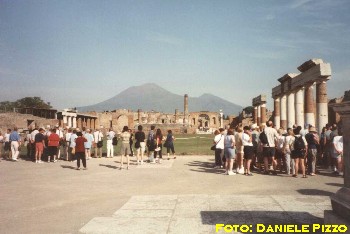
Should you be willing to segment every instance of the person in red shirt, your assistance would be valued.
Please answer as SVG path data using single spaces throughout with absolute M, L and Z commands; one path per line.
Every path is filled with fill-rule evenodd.
M 84 136 L 83 138 L 82 132 L 78 132 L 76 133 L 78 137 L 75 140 L 76 145 L 75 148 L 75 153 L 77 161 L 77 170 L 80 170 L 80 160 L 82 160 L 83 166 L 85 171 L 87 169 L 86 165 L 86 161 L 85 152 L 84 142 L 87 142 L 87 140 Z
M 56 130 L 54 129 L 50 129 L 51 132 L 48 138 L 48 151 L 49 155 L 48 158 L 48 162 L 50 162 L 50 156 L 53 160 L 53 162 L 57 162 L 56 157 L 57 157 L 57 153 L 59 145 L 60 138 L 58 134 L 56 134 Z

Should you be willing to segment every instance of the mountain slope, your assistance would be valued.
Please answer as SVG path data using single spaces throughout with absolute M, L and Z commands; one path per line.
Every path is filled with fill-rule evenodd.
M 184 97 L 180 95 L 174 94 L 162 88 L 155 84 L 149 83 L 139 86 L 134 86 L 127 89 L 115 96 L 105 101 L 90 106 L 78 107 L 77 109 L 82 112 L 91 111 L 103 111 L 119 109 L 130 109 L 135 111 L 140 108 L 144 111 L 150 111 L 152 110 L 169 113 L 173 113 L 175 109 L 179 109 L 179 111 L 183 111 L 184 101 Z M 199 97 L 189 97 L 189 112 L 204 111 L 213 111 L 218 112 L 221 108 L 225 114 L 238 114 L 238 112 L 242 110 L 242 107 L 230 102 L 210 94 L 205 94 Z

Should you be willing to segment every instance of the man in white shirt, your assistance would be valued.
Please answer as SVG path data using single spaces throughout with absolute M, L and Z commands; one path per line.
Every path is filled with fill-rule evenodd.
M 107 158 L 113 158 L 114 156 L 114 148 L 112 143 L 113 141 L 114 136 L 115 138 L 115 133 L 110 127 L 109 132 L 107 132 L 107 144 L 106 142 L 107 148 Z
M 102 156 L 103 139 L 103 132 L 102 134 L 101 130 L 96 130 L 93 135 L 94 135 L 94 140 L 95 152 L 94 157 L 98 157 L 101 158 Z M 98 154 L 99 152 L 99 156 Z
M 272 127 L 273 125 L 272 121 L 268 121 L 264 130 L 263 130 L 267 138 L 268 142 L 264 144 L 263 145 L 263 154 L 264 160 L 265 174 L 269 174 L 268 165 L 269 159 L 271 159 L 273 167 L 273 174 L 276 175 L 277 175 L 276 169 L 277 163 L 277 162 L 275 159 L 275 142 L 278 137 L 278 134 L 276 130 Z

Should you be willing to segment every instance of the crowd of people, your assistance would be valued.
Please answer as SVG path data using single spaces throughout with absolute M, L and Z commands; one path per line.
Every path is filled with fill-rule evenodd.
M 307 175 L 314 176 L 318 173 L 316 166 L 320 166 L 330 170 L 336 175 L 343 176 L 343 139 L 341 129 L 335 124 L 327 124 L 322 130 L 320 135 L 314 126 L 306 124 L 303 129 L 301 126 L 294 126 L 285 130 L 284 128 L 276 129 L 274 127 L 272 121 L 268 121 L 265 125 L 258 126 L 254 124 L 250 126 L 238 126 L 234 129 L 230 129 L 226 130 L 222 128 L 216 130 L 212 148 L 215 152 L 215 168 L 220 169 L 225 169 L 225 174 L 229 175 L 242 174 L 249 176 L 253 175 L 252 170 L 267 174 L 277 175 L 279 173 L 284 173 L 297 178 L 300 172 L 303 178 L 307 178 Z
M 64 129 L 56 127 L 51 129 L 37 128 L 31 130 L 25 135 L 18 134 L 18 128 L 8 129 L 4 136 L 0 131 L 0 158 L 8 159 L 15 162 L 19 159 L 20 147 L 26 147 L 27 151 L 27 158 L 31 159 L 34 163 L 53 162 L 57 162 L 58 160 L 77 161 L 77 169 L 80 170 L 81 162 L 84 170 L 88 169 L 86 161 L 93 157 L 100 158 L 103 156 L 103 145 L 106 141 L 107 158 L 111 158 L 115 157 L 115 149 L 119 141 L 121 142 L 120 150 L 121 158 L 120 169 L 124 169 L 124 160 L 126 156 L 126 169 L 130 169 L 130 156 L 134 156 L 135 151 L 137 164 L 143 165 L 146 162 L 154 164 L 157 163 L 161 164 L 163 157 L 163 148 L 167 149 L 167 159 L 170 160 L 170 153 L 174 159 L 176 159 L 174 145 L 175 138 L 169 129 L 166 136 L 163 135 L 161 130 L 152 125 L 147 137 L 143 129 L 142 125 L 139 125 L 136 132 L 124 125 L 122 132 L 118 133 L 114 132 L 112 128 L 107 131 L 102 131 L 102 129 L 93 130 L 82 128 L 81 130 L 78 128 L 73 129 L 69 128 Z M 147 153 L 147 159 L 144 158 Z

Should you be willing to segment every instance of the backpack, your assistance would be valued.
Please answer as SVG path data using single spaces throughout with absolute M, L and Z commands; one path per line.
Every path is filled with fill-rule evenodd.
M 305 144 L 303 138 L 302 140 L 302 136 L 298 137 L 295 137 L 295 140 L 293 146 L 294 146 L 294 150 L 296 150 L 300 151 L 305 149 Z
M 116 146 L 118 143 L 118 137 L 116 136 L 114 136 L 112 140 L 112 145 Z
M 262 144 L 267 144 L 268 145 L 269 144 L 267 136 L 265 132 L 266 131 L 262 131 L 259 136 L 259 139 Z

